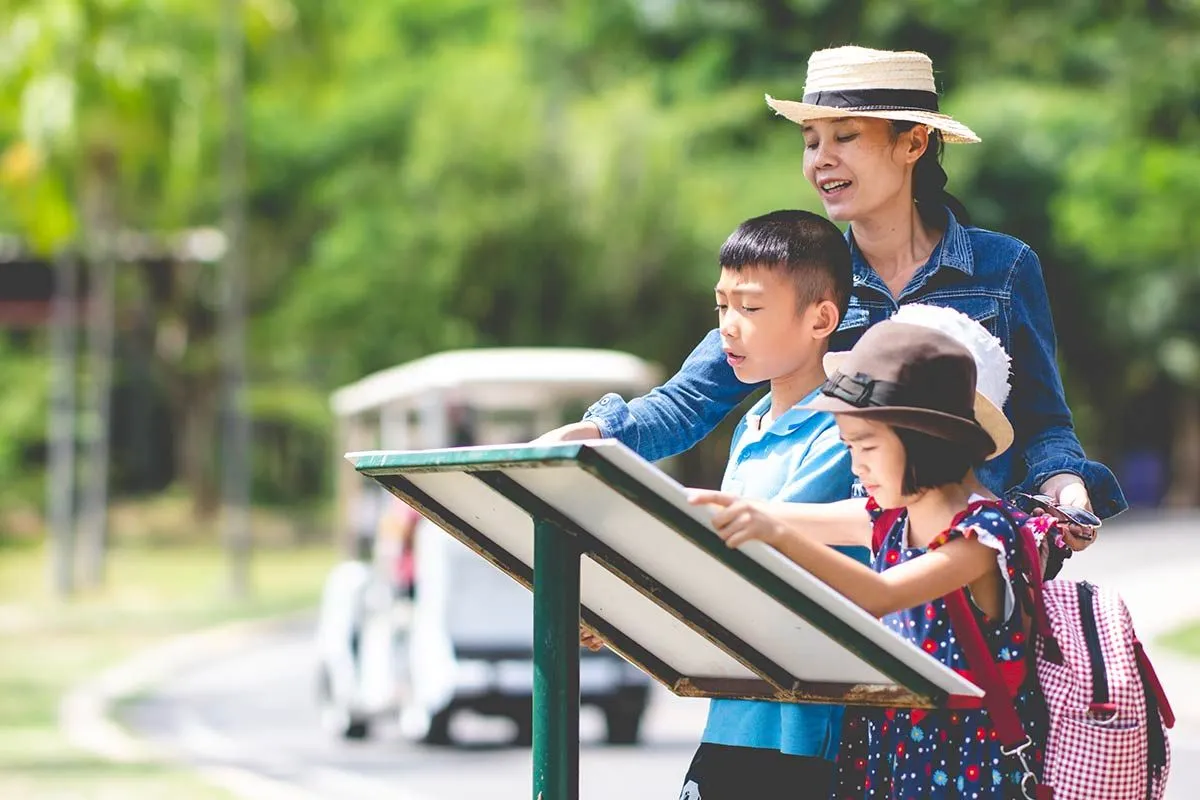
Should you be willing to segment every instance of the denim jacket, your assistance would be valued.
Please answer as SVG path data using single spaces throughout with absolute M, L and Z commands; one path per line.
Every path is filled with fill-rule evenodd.
M 946 231 L 925 265 L 919 269 L 901 293 L 898 303 L 926 303 L 951 307 L 973 317 L 999 338 L 1012 358 L 1012 392 L 1004 410 L 1016 430 L 1013 448 L 978 469 L 979 480 L 999 495 L 1015 487 L 1032 492 L 1054 474 L 1072 473 L 1084 480 L 1097 515 L 1107 519 L 1128 507 L 1114 475 L 1105 465 L 1088 460 L 1075 433 L 1055 358 L 1056 338 L 1039 258 L 1027 245 L 1013 237 L 978 228 L 961 226 L 950 213 Z M 740 382 L 725 359 L 717 330 L 707 334 L 668 383 L 627 403 L 616 394 L 607 394 L 589 408 L 584 418 L 595 423 L 604 437 L 615 437 L 649 460 L 657 460 L 685 451 L 709 433 L 732 409 L 758 387 Z M 899 306 L 878 274 L 865 262 L 849 231 L 847 235 L 853 257 L 853 289 L 846 315 L 830 343 L 832 351 L 849 350 L 868 327 L 893 315 Z

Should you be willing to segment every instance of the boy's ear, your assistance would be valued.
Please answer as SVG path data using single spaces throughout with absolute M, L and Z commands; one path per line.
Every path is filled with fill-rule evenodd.
M 830 337 L 837 329 L 840 323 L 840 314 L 837 306 L 832 300 L 824 299 L 815 304 L 813 319 L 813 334 L 815 338 L 821 339 Z

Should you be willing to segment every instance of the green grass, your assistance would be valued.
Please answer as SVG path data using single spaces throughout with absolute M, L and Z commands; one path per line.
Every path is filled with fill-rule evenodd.
M 1200 620 L 1195 620 L 1172 632 L 1162 637 L 1163 644 L 1186 656 L 1200 658 Z
M 106 589 L 83 592 L 66 602 L 54 599 L 47 591 L 45 554 L 37 547 L 0 548 L 0 798 L 55 800 L 228 800 L 231 795 L 209 786 L 189 772 L 164 765 L 113 765 L 70 747 L 56 728 L 59 699 L 69 688 L 138 651 L 171 636 L 216 624 L 301 609 L 315 604 L 324 576 L 336 558 L 330 547 L 272 549 L 256 553 L 253 571 L 254 597 L 243 602 L 230 599 L 225 591 L 227 572 L 222 554 L 216 548 L 192 544 L 167 548 L 116 549 L 110 556 Z

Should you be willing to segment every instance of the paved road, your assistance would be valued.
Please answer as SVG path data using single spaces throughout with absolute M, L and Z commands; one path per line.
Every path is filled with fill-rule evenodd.
M 204 764 L 236 765 L 310 789 L 317 797 L 404 800 L 454 800 L 477 797 L 492 800 L 527 800 L 530 795 L 530 750 L 508 745 L 512 730 L 508 721 L 459 714 L 451 731 L 468 745 L 454 748 L 416 746 L 404 742 L 394 729 L 382 728 L 370 742 L 354 743 L 336 742 L 319 729 L 313 694 L 314 663 L 308 630 L 291 630 L 270 636 L 233 658 L 179 676 L 155 694 L 132 705 L 123 717 L 135 730 Z M 636 747 L 614 747 L 602 745 L 603 719 L 584 710 L 581 722 L 581 797 L 606 798 L 622 796 L 675 797 L 704 718 L 705 702 L 679 699 L 659 690 L 646 717 L 644 743 Z M 638 795 L 630 795 L 630 787 L 640 787 Z
M 313 696 L 314 663 L 309 628 L 295 628 L 266 637 L 236 655 L 176 676 L 156 693 L 128 707 L 125 719 L 136 731 L 209 769 L 236 766 L 300 789 L 312 799 L 458 800 L 465 798 L 524 800 L 530 796 L 530 750 L 507 746 L 507 722 L 460 715 L 453 731 L 469 744 L 461 748 L 429 748 L 403 743 L 394 730 L 382 729 L 373 741 L 352 744 L 333 741 L 319 730 Z M 1103 543 L 1069 566 L 1068 574 L 1122 589 L 1144 639 L 1151 639 L 1183 618 L 1200 617 L 1200 547 L 1200 520 L 1194 517 L 1153 522 L 1132 519 L 1105 528 Z M 604 724 L 585 710 L 582 722 L 581 795 L 585 800 L 616 797 L 674 798 L 704 719 L 704 701 L 682 700 L 661 692 L 655 695 L 646 721 L 644 743 L 636 747 L 610 747 L 599 744 Z M 1195 687 L 1196 667 L 1170 657 L 1152 644 L 1150 648 L 1182 720 L 1173 737 L 1175 756 L 1168 800 L 1200 799 L 1200 689 Z

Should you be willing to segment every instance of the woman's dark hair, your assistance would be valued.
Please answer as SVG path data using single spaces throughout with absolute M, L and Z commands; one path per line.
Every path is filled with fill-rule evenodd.
M 971 225 L 970 214 L 961 201 L 945 190 L 948 177 L 941 165 L 941 158 L 943 143 L 940 131 L 930 128 L 927 148 L 915 165 L 913 173 L 913 191 L 920 215 L 927 227 L 944 229 L 947 222 L 944 209 L 949 208 L 960 224 Z M 891 121 L 893 139 L 920 124 L 910 121 Z
M 978 461 L 970 448 L 959 442 L 938 438 L 916 430 L 893 427 L 905 450 L 906 464 L 901 492 L 907 496 L 916 494 L 921 491 L 959 482 Z

